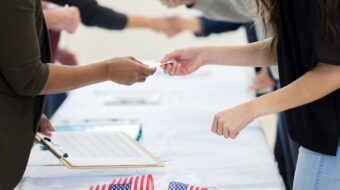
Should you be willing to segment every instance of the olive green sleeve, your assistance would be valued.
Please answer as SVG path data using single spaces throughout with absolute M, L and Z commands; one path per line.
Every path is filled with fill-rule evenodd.
M 41 13 L 41 8 L 36 0 L 1 0 L 0 5 L 0 18 L 1 22 L 0 39 L 0 70 L 6 81 L 18 95 L 29 96 L 37 96 L 43 88 L 47 80 L 49 74 L 48 65 L 41 62 L 40 47 L 37 29 L 43 23 L 37 20 L 37 15 Z

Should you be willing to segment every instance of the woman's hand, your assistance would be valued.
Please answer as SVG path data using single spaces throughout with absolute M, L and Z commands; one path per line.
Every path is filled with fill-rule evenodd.
M 161 63 L 166 63 L 170 61 L 175 61 L 175 63 L 171 64 L 167 64 L 163 66 L 162 67 L 165 73 L 171 75 L 169 76 L 180 75 L 187 75 L 192 73 L 199 69 L 199 68 L 205 64 L 205 59 L 203 53 L 204 52 L 203 48 L 188 48 L 190 49 L 185 49 L 177 50 L 173 52 L 168 54 L 162 59 Z
M 170 38 L 176 36 L 176 35 L 186 31 L 189 31 L 195 33 L 201 33 L 202 31 L 202 27 L 201 22 L 198 17 L 187 18 L 175 15 L 172 16 L 166 17 L 165 18 L 165 22 L 169 24 L 171 27 L 170 26 L 168 30 L 166 30 L 162 32 L 166 34 L 166 36 Z
M 138 82 L 145 82 L 148 77 L 156 72 L 156 68 L 152 68 L 146 65 L 132 57 L 123 57 L 121 58 L 116 58 L 106 61 L 107 65 L 107 69 L 108 79 L 119 84 L 127 85 L 131 85 Z
M 58 31 L 62 31 L 64 30 L 70 33 L 75 33 L 77 29 L 81 22 L 80 13 L 79 9 L 77 7 L 73 7 L 73 6 L 68 8 L 57 6 L 54 8 L 52 8 L 44 10 L 44 14 L 47 25 L 48 28 L 54 30 Z
M 256 74 L 255 78 L 253 81 L 253 82 L 249 88 L 250 90 L 254 90 L 257 94 L 258 93 L 269 88 L 272 89 L 276 88 L 275 87 L 275 81 L 271 76 L 266 68 L 262 68 L 260 72 Z
M 236 107 L 226 110 L 215 115 L 213 123 L 212 128 L 211 130 L 218 135 L 223 136 L 226 138 L 230 138 L 234 139 L 239 135 L 240 131 L 244 128 L 256 118 L 257 116 L 251 104 L 250 103 L 246 103 Z
M 178 34 L 186 30 L 187 23 L 185 18 L 175 15 L 171 16 L 168 16 L 156 18 L 154 18 L 149 27 L 153 30 L 157 32 L 160 32 L 164 34 L 169 38 L 173 37 Z
M 77 58 L 77 56 L 75 54 L 68 50 L 64 48 L 59 48 L 57 55 L 56 60 L 62 64 L 63 65 L 75 66 L 79 65 Z
M 62 19 L 59 26 L 61 30 L 63 29 L 70 33 L 75 33 L 77 29 L 81 22 L 80 13 L 79 9 L 76 7 L 71 7 L 67 8 L 61 8 L 56 10 L 60 11 L 60 16 Z
M 53 134 L 51 133 L 55 131 L 51 123 L 47 117 L 45 117 L 47 116 L 43 114 L 40 120 L 39 128 L 39 132 L 40 132 L 45 135 L 47 136 L 51 136 Z

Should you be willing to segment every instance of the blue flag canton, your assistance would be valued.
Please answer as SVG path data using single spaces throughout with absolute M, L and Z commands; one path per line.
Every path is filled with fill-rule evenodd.
M 132 190 L 132 185 L 130 184 L 111 184 L 109 190 Z
M 169 186 L 168 190 L 187 190 L 189 186 L 190 185 L 182 183 L 176 182 L 171 182 L 169 185 Z

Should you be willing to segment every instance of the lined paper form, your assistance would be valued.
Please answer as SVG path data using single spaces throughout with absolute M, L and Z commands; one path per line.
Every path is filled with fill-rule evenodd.
M 136 166 L 147 165 L 145 166 L 157 165 L 157 162 L 141 147 L 129 137 L 123 133 L 113 132 L 90 132 L 55 132 L 51 138 L 50 146 L 59 152 L 65 153 L 68 155 L 63 159 L 73 167 L 102 166 Z

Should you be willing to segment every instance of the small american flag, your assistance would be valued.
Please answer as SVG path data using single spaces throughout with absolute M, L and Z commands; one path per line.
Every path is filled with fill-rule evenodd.
M 109 188 L 109 190 L 131 190 L 131 184 L 111 184 Z
M 191 185 L 177 182 L 171 182 L 169 185 L 169 186 L 168 190 L 209 190 L 206 188 L 204 188 Z
M 115 179 L 110 183 L 101 185 L 92 186 L 91 185 L 90 190 L 155 190 L 154 187 L 154 180 L 152 175 L 144 175 L 146 176 L 141 176 L 127 177 L 123 178 Z

